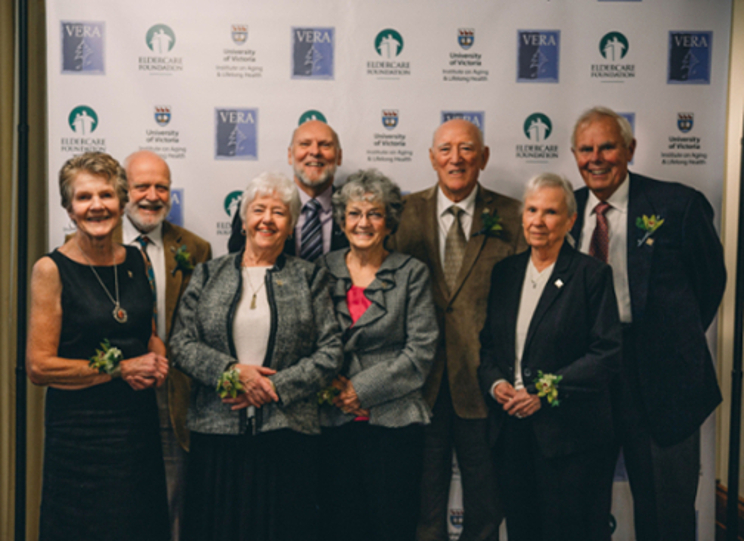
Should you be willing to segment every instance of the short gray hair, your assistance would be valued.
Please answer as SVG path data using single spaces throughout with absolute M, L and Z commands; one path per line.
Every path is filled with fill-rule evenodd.
M 258 197 L 271 196 L 275 196 L 283 202 L 289 208 L 290 214 L 291 228 L 294 229 L 300 214 L 301 205 L 299 196 L 295 183 L 281 173 L 273 172 L 265 172 L 250 180 L 242 195 L 240 206 L 240 215 L 245 224 L 248 206 Z
M 569 217 L 574 215 L 577 211 L 577 205 L 572 186 L 570 182 L 563 176 L 548 172 L 544 172 L 532 177 L 526 184 L 523 200 L 525 201 L 529 196 L 543 188 L 560 188 L 564 193 L 564 199 L 568 212 Z
M 59 173 L 59 185 L 61 204 L 69 213 L 72 209 L 72 204 L 74 193 L 74 184 L 79 173 L 84 172 L 94 175 L 104 177 L 114 189 L 122 210 L 128 201 L 128 185 L 125 170 L 121 166 L 118 161 L 108 154 L 96 151 L 90 151 L 70 158 L 64 164 Z
M 634 138 L 632 128 L 628 120 L 624 117 L 618 114 L 609 108 L 601 106 L 595 106 L 583 112 L 575 123 L 571 138 L 571 145 L 573 150 L 576 150 L 576 135 L 578 130 L 582 127 L 602 118 L 611 118 L 616 122 L 626 148 L 629 148 Z
M 334 219 L 339 226 L 343 229 L 345 225 L 345 216 L 347 204 L 351 201 L 364 201 L 381 203 L 385 209 L 386 226 L 392 233 L 396 232 L 401 220 L 404 205 L 400 187 L 376 169 L 359 170 L 359 171 L 349 176 L 346 182 L 340 189 L 335 191 L 332 199 Z

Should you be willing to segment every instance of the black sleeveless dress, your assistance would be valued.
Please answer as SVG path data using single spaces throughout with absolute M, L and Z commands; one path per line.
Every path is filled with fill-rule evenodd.
M 121 379 L 75 391 L 49 388 L 46 394 L 44 467 L 39 540 L 82 541 L 86 540 L 159 541 L 169 540 L 169 529 L 165 479 L 154 389 L 135 391 Z M 117 267 L 121 306 L 127 311 L 128 321 L 122 325 L 113 318 L 113 305 L 89 266 L 75 262 L 56 250 L 48 255 L 58 267 L 62 285 L 62 326 L 58 351 L 60 357 L 87 361 L 105 339 L 122 350 L 125 359 L 145 354 L 152 329 L 152 296 L 141 253 L 136 248 L 126 247 L 126 261 Z M 106 287 L 115 296 L 114 267 L 95 267 Z

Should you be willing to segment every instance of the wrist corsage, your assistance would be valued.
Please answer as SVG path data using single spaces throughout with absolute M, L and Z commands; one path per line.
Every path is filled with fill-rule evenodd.
M 333 399 L 340 394 L 340 389 L 334 386 L 330 386 L 318 392 L 317 393 L 317 400 L 319 405 L 327 404 L 333 406 Z
M 537 391 L 537 396 L 541 398 L 545 396 L 549 404 L 553 407 L 557 407 L 561 404 L 558 398 L 558 383 L 564 378 L 562 376 L 544 373 L 538 369 L 538 376 L 534 381 Z
M 235 398 L 240 394 L 244 393 L 244 388 L 239 378 L 240 372 L 234 368 L 224 372 L 219 378 L 216 390 L 220 397 L 224 399 L 225 397 Z
M 113 378 L 120 377 L 121 373 L 120 363 L 123 359 L 123 355 L 120 349 L 111 345 L 107 338 L 100 344 L 102 349 L 96 349 L 96 354 L 89 359 L 89 366 L 102 374 L 104 373 L 109 375 Z

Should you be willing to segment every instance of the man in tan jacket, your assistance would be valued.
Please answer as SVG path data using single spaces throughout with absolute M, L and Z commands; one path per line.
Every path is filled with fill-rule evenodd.
M 462 119 L 453 119 L 443 124 L 436 130 L 429 157 L 439 179 L 435 187 L 407 196 L 404 215 L 392 244 L 400 251 L 412 255 L 427 264 L 431 272 L 440 336 L 434 365 L 425 386 L 425 396 L 435 416 L 427 428 L 424 454 L 421 515 L 417 536 L 419 541 L 446 541 L 449 488 L 452 471 L 452 448 L 456 452 L 463 488 L 464 523 L 460 541 L 497 540 L 501 516 L 486 435 L 487 408 L 478 386 L 477 373 L 479 362 L 479 333 L 484 323 L 492 268 L 499 260 L 527 248 L 521 231 L 520 202 L 485 189 L 478 182 L 478 176 L 488 163 L 489 149 L 484 145 L 481 132 L 474 124 Z

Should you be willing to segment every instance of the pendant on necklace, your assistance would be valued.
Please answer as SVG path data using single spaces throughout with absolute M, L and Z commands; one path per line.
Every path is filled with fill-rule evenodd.
M 122 324 L 127 322 L 128 316 L 126 310 L 120 307 L 121 306 L 117 303 L 114 308 L 113 312 L 113 316 L 116 321 Z
M 255 293 L 253 293 L 251 302 L 250 307 L 251 311 L 252 310 L 256 309 L 256 302 L 257 294 Z

